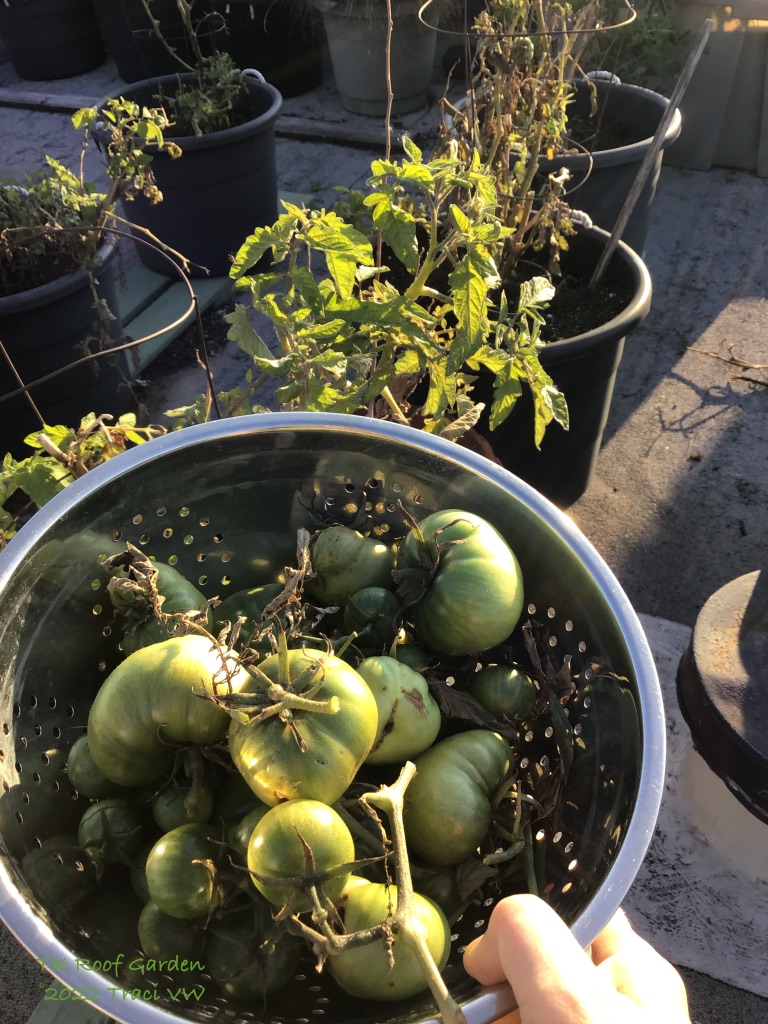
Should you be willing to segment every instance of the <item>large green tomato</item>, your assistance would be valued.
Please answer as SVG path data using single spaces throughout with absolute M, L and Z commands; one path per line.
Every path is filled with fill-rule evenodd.
M 357 671 L 367 683 L 376 701 L 378 712 L 378 723 L 376 737 L 366 760 L 367 764 L 402 764 L 420 754 L 433 744 L 440 730 L 442 721 L 439 707 L 431 695 L 426 681 L 422 675 L 392 657 L 377 656 L 363 660 L 357 667 Z
M 343 951 L 329 958 L 328 967 L 333 977 L 344 991 L 359 998 L 392 1001 L 412 997 L 429 986 L 415 954 L 398 934 L 393 937 L 391 952 L 394 961 L 390 968 L 389 952 L 383 939 Z M 373 927 L 383 922 L 397 906 L 397 888 L 354 878 L 347 889 L 343 914 L 345 931 L 349 933 Z M 450 929 L 444 914 L 430 899 L 414 893 L 414 918 L 439 969 L 444 967 L 450 951 Z
M 375 738 L 378 718 L 376 702 L 368 686 L 353 668 L 335 656 L 316 651 L 290 650 L 284 662 L 278 653 L 259 663 L 260 674 L 254 674 L 242 691 L 266 697 L 271 683 L 278 683 L 289 693 L 299 697 L 319 682 L 319 688 L 312 699 L 332 703 L 327 712 L 297 708 L 250 723 L 238 712 L 232 712 L 233 720 L 229 730 L 229 749 L 236 766 L 258 797 L 268 805 L 299 797 L 315 799 L 332 805 L 347 789 L 370 750 Z
M 448 655 L 476 654 L 500 644 L 511 634 L 521 615 L 524 599 L 522 573 L 516 557 L 497 530 L 480 517 L 471 513 L 451 509 L 434 513 L 418 524 L 423 540 L 413 530 L 402 540 L 397 557 L 397 573 L 423 570 L 427 589 L 408 611 L 414 625 L 417 639 L 436 651 Z M 412 582 L 401 578 L 398 593 L 405 600 L 404 590 Z
M 311 850 L 316 873 L 328 871 L 355 860 L 354 842 L 347 826 L 334 809 L 316 800 L 297 799 L 283 802 L 270 809 L 255 826 L 248 845 L 247 862 L 255 886 L 272 904 L 282 908 L 291 898 L 294 914 L 312 910 L 312 902 L 308 893 L 298 894 L 294 886 L 275 884 L 284 879 L 305 875 L 305 843 Z M 333 902 L 338 902 L 351 874 L 346 872 L 330 877 L 323 885 L 324 894 Z
M 165 914 L 175 918 L 190 919 L 204 917 L 217 908 L 219 899 L 215 870 L 211 870 L 221 849 L 213 831 L 205 824 L 185 824 L 167 833 L 158 840 L 148 855 L 146 863 L 146 882 L 151 901 Z
M 315 605 L 324 607 L 343 606 L 351 595 L 364 588 L 373 587 L 393 588 L 392 571 L 395 564 L 395 552 L 393 548 L 345 526 L 335 526 L 322 530 L 314 539 L 311 548 L 311 562 L 316 577 L 307 580 L 304 593 Z
M 237 692 L 248 680 L 248 673 L 228 654 L 223 655 L 204 637 L 192 634 L 170 639 L 138 650 L 117 666 L 100 687 L 90 711 L 88 722 L 89 749 L 95 763 L 107 778 L 124 786 L 138 786 L 157 780 L 170 770 L 175 755 L 174 744 L 213 744 L 225 737 L 230 720 L 228 714 L 210 700 L 201 697 Z
M 436 744 L 415 760 L 416 774 L 406 790 L 404 812 L 405 833 L 409 848 L 425 860 L 438 865 L 457 864 L 469 858 L 487 835 L 492 819 L 491 797 L 505 779 L 512 765 L 512 751 L 507 742 L 497 734 L 484 729 L 475 729 L 451 736 Z

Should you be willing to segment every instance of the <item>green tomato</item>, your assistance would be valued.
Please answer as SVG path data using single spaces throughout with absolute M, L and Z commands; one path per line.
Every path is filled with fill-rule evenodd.
M 147 957 L 158 960 L 167 960 L 175 956 L 185 959 L 199 959 L 204 953 L 206 942 L 204 927 L 204 921 L 182 920 L 164 913 L 154 902 L 150 901 L 145 904 L 138 920 L 138 932 L 141 948 Z
M 321 684 L 313 700 L 333 703 L 331 713 L 298 708 L 251 723 L 235 711 L 229 731 L 229 749 L 235 765 L 259 798 L 268 805 L 299 797 L 314 799 L 330 804 L 336 801 L 348 787 L 373 745 L 377 726 L 376 702 L 368 686 L 353 668 L 340 659 L 322 652 L 290 650 L 284 662 L 278 653 L 259 663 L 260 673 L 251 677 L 241 692 L 265 694 L 272 683 L 279 683 L 286 691 L 299 696 L 315 684 Z
M 235 850 L 235 857 L 243 864 L 247 864 L 247 852 L 251 837 L 256 826 L 262 819 L 269 809 L 267 805 L 262 803 L 257 807 L 251 810 L 231 829 L 227 838 Z
M 343 990 L 357 998 L 388 1001 L 410 998 L 426 989 L 428 984 L 416 955 L 396 933 L 393 938 L 391 952 L 394 963 L 390 966 L 388 949 L 383 939 L 343 951 L 329 958 L 328 965 L 331 974 Z M 397 887 L 356 879 L 357 884 L 348 886 L 343 913 L 346 933 L 374 927 L 384 921 L 397 906 Z M 439 969 L 445 966 L 450 950 L 450 929 L 444 914 L 435 903 L 414 892 L 414 917 L 421 927 L 428 947 Z
M 469 858 L 486 837 L 492 821 L 491 797 L 504 780 L 512 765 L 512 751 L 507 742 L 497 734 L 484 729 L 474 729 L 445 738 L 415 759 L 416 773 L 405 794 L 404 820 L 406 839 L 411 850 L 428 862 L 439 865 L 457 864 Z
M 439 707 L 429 692 L 428 685 L 422 675 L 391 657 L 379 656 L 365 659 L 357 667 L 358 674 L 366 681 L 376 701 L 378 712 L 377 736 L 365 761 L 369 764 L 402 764 L 420 754 L 433 744 L 440 730 L 442 721 Z
M 124 788 L 105 776 L 95 763 L 91 754 L 87 734 L 83 734 L 75 742 L 70 749 L 67 759 L 67 772 L 70 783 L 77 792 L 90 799 L 98 800 L 124 792 Z
M 140 850 L 144 837 L 144 821 L 142 813 L 136 804 L 123 798 L 106 798 L 86 808 L 78 828 L 78 841 L 81 848 L 97 865 L 124 861 L 134 856 Z
M 146 863 L 146 882 L 151 901 L 164 913 L 173 918 L 189 919 L 205 917 L 217 908 L 219 901 L 216 873 L 214 866 L 220 848 L 212 831 L 204 824 L 193 823 L 180 826 L 160 838 L 149 853 Z
M 95 867 L 91 860 L 84 856 L 76 835 L 61 834 L 49 837 L 42 844 L 24 855 L 21 862 L 21 873 L 32 894 L 46 910 L 60 914 L 68 913 L 87 896 L 89 904 L 98 882 Z
M 270 903 L 282 908 L 291 899 L 294 913 L 308 912 L 313 908 L 309 893 L 300 893 L 294 886 L 278 884 L 283 880 L 305 875 L 305 843 L 311 851 L 316 873 L 325 872 L 351 862 L 355 859 L 354 842 L 347 826 L 334 809 L 316 800 L 296 799 L 283 802 L 268 810 L 253 830 L 248 846 L 247 861 L 254 885 Z M 323 883 L 324 894 L 334 903 L 339 900 L 350 876 L 349 871 L 332 877 Z
M 412 530 L 400 544 L 397 561 L 397 572 L 424 569 L 427 589 L 409 610 L 417 638 L 433 650 L 448 655 L 468 655 L 488 650 L 507 639 L 519 620 L 524 600 L 522 574 L 516 557 L 497 530 L 478 515 L 451 509 L 434 513 L 418 524 L 423 540 Z M 410 583 L 406 578 L 398 592 L 401 598 Z
M 143 905 L 150 901 L 150 897 L 146 879 L 146 863 L 148 856 L 159 837 L 155 834 L 153 838 L 144 842 L 138 852 L 132 860 L 130 868 L 130 880 L 132 889 Z
M 391 645 L 399 628 L 397 621 L 401 608 L 398 598 L 389 590 L 379 587 L 368 587 L 353 593 L 345 604 L 343 618 L 345 630 L 350 633 L 354 632 L 358 634 L 355 645 L 360 648 L 381 650 L 385 646 Z
M 211 926 L 206 959 L 208 969 L 213 979 L 228 996 L 240 1000 L 260 1000 L 283 987 L 294 977 L 303 946 L 302 942 L 287 934 L 276 935 L 268 905 L 255 901 L 251 907 L 236 911 Z
M 507 718 L 511 720 L 527 720 L 534 710 L 538 697 L 538 690 L 531 677 L 514 667 L 501 665 L 489 665 L 473 675 L 469 683 L 468 690 L 482 706 L 498 719 Z
M 167 615 L 175 613 L 189 614 L 199 612 L 207 600 L 204 594 L 172 566 L 159 562 L 152 562 L 158 573 L 156 581 L 158 595 L 162 598 L 161 612 Z M 151 609 L 145 609 L 146 619 L 137 625 L 128 627 L 123 634 L 122 645 L 126 654 L 130 654 L 142 648 L 169 639 L 178 625 L 174 620 L 167 622 L 153 616 Z M 116 611 L 124 613 L 136 609 L 140 613 L 133 600 L 133 594 L 120 588 L 121 576 L 117 574 L 107 588 Z
M 181 825 L 194 822 L 204 823 L 209 821 L 213 810 L 214 800 L 212 791 L 202 783 L 195 792 L 191 783 L 180 785 L 172 781 L 155 795 L 152 800 L 152 815 L 158 827 L 165 833 Z
M 307 580 L 304 593 L 317 606 L 325 607 L 336 606 L 343 607 L 351 595 L 364 588 L 375 587 L 393 589 L 392 571 L 395 564 L 395 551 L 391 547 L 344 526 L 331 526 L 316 535 L 311 547 L 311 559 L 315 577 Z
M 267 606 L 284 590 L 283 585 L 275 582 L 235 593 L 220 603 L 213 612 L 213 631 L 216 636 L 228 622 L 232 627 L 240 616 L 247 620 L 241 625 L 238 642 L 241 644 L 249 639 L 257 629 L 261 629 L 265 624 L 262 619 L 262 614 Z
M 434 660 L 434 655 L 430 654 L 422 647 L 416 643 L 406 642 L 395 646 L 393 654 L 397 661 L 401 662 L 416 671 L 423 674 Z
M 534 44 L 531 38 L 527 36 L 523 36 L 513 40 L 512 53 L 514 63 L 519 66 L 525 66 L 533 59 L 535 51 Z
M 250 679 L 245 669 L 239 668 L 231 655 L 223 655 L 205 637 L 191 634 L 166 640 L 135 652 L 113 670 L 99 689 L 89 714 L 88 733 L 90 752 L 98 768 L 111 780 L 125 786 L 137 786 L 156 781 L 170 770 L 175 756 L 174 743 L 213 744 L 225 737 L 230 719 L 228 714 L 210 700 L 200 697 L 236 692 Z

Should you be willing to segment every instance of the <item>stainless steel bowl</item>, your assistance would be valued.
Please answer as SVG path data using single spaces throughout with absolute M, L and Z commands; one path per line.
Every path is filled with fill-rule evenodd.
M 529 614 L 548 625 L 554 655 L 570 658 L 580 689 L 568 708 L 577 748 L 565 795 L 535 844 L 548 880 L 546 896 L 585 946 L 596 936 L 622 902 L 652 837 L 664 778 L 665 733 L 661 695 L 651 653 L 637 617 L 611 571 L 569 518 L 516 478 L 463 448 L 411 428 L 353 416 L 290 413 L 243 417 L 184 429 L 139 447 L 94 470 L 59 494 L 21 530 L 0 557 L 0 779 L 0 914 L 32 956 L 45 959 L 53 975 L 110 1016 L 127 1024 L 169 1024 L 183 1020 L 262 1024 L 322 1021 L 368 1024 L 433 1020 L 435 1009 L 428 996 L 388 1007 L 349 999 L 310 966 L 263 1007 L 229 1004 L 204 972 L 195 978 L 196 996 L 172 999 L 172 978 L 153 987 L 125 968 L 136 945 L 135 907 L 124 883 L 102 891 L 98 901 L 72 904 L 63 865 L 72 852 L 52 850 L 46 884 L 31 883 L 29 867 L 49 837 L 73 833 L 86 803 L 70 786 L 66 772 L 67 750 L 83 729 L 94 693 L 119 656 L 100 561 L 129 541 L 178 568 L 212 597 L 261 582 L 293 559 L 296 526 L 306 523 L 310 505 L 367 510 L 376 530 L 394 537 L 403 524 L 398 501 L 417 519 L 438 508 L 462 508 L 483 515 L 502 532 L 519 557 L 524 574 Z M 482 991 L 461 969 L 462 947 L 482 929 L 498 896 L 489 895 L 484 905 L 466 912 L 455 927 L 452 957 L 444 977 L 472 1024 L 488 1024 L 513 1005 L 506 985 Z M 524 740 L 519 756 L 556 757 L 555 745 L 543 731 Z M 123 952 L 122 968 L 93 962 L 113 960 Z

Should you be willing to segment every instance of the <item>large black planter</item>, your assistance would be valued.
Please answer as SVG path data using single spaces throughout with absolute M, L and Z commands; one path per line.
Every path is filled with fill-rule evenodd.
M 659 94 L 637 86 L 597 80 L 597 112 L 593 121 L 598 126 L 602 118 L 615 122 L 628 137 L 638 140 L 631 143 L 589 153 L 582 152 L 557 156 L 551 161 L 540 161 L 540 170 L 548 172 L 567 167 L 572 175 L 568 184 L 568 201 L 573 208 L 586 212 L 594 224 L 611 232 L 654 135 L 668 106 L 668 100 Z M 621 239 L 641 255 L 644 251 L 650 213 L 663 158 L 663 151 L 681 134 L 681 118 L 678 110 L 665 134 L 663 143 Z M 575 94 L 568 116 L 588 116 L 591 108 L 591 86 L 585 81 L 575 82 Z
M 322 80 L 322 25 L 318 12 L 308 3 L 301 7 L 296 0 L 214 0 L 213 8 L 223 19 L 225 31 L 217 41 L 218 48 L 230 54 L 238 68 L 256 68 L 285 97 L 301 95 L 319 86 Z
M 232 256 L 255 227 L 273 223 L 277 216 L 277 181 L 274 126 L 282 104 L 282 96 L 274 87 L 250 75 L 246 79 L 252 106 L 252 118 L 244 124 L 198 137 L 175 138 L 183 153 L 175 160 L 163 153 L 156 154 L 152 167 L 164 200 L 154 205 L 140 195 L 123 207 L 128 220 L 150 231 L 154 236 L 190 260 L 192 277 L 228 275 Z M 194 81 L 194 74 L 185 74 L 139 83 L 120 92 L 124 98 L 152 106 L 159 87 L 168 95 L 179 82 Z M 139 244 L 138 253 L 145 265 L 160 273 L 169 274 L 169 262 L 151 247 Z
M 28 384 L 81 358 L 85 354 L 83 344 L 99 337 L 99 330 L 89 276 L 84 270 L 77 270 L 51 283 L 0 299 L 0 337 L 23 381 Z M 124 384 L 116 358 L 102 357 L 65 373 L 31 390 L 32 397 L 47 423 L 77 426 L 81 418 L 88 413 L 118 413 L 126 411 L 132 403 L 131 391 Z M 3 449 L 19 458 L 32 453 L 23 443 L 23 438 L 40 426 L 23 394 L 0 402 L 0 435 Z M 110 337 L 117 342 L 122 336 L 116 289 L 116 247 L 109 242 L 98 252 L 101 265 L 96 273 L 97 293 L 116 318 L 110 325 Z M 0 396 L 8 395 L 20 386 L 5 360 L 0 355 Z
M 113 58 L 121 78 L 130 83 L 178 72 L 182 67 L 158 37 L 147 15 L 141 0 L 93 0 L 105 45 Z M 152 0 L 151 8 L 163 37 L 185 62 L 194 65 L 194 55 L 175 0 Z M 213 25 L 201 27 L 198 38 L 204 52 L 212 52 L 211 38 Z M 199 20 L 209 9 L 207 0 L 193 0 L 193 18 Z
M 5 45 L 16 74 L 23 79 L 37 81 L 62 79 L 87 72 L 102 63 L 105 55 L 97 21 L 91 0 L 33 0 L 25 3 L 14 2 L 9 7 L 0 2 L 0 37 Z
M 540 352 L 541 363 L 566 398 L 569 410 L 570 428 L 567 432 L 554 422 L 548 427 L 540 449 L 536 449 L 533 438 L 534 414 L 530 392 L 526 387 L 508 418 L 496 430 L 490 431 L 488 416 L 493 399 L 493 379 L 490 374 L 480 375 L 473 388 L 473 398 L 487 405 L 476 429 L 488 441 L 501 464 L 562 508 L 570 506 L 586 491 L 595 468 L 610 407 L 616 375 L 623 351 L 626 336 L 640 324 L 650 310 L 651 284 L 649 272 L 640 257 L 625 245 L 620 244 L 609 265 L 604 281 L 623 285 L 632 292 L 632 298 L 621 313 L 603 326 L 584 334 L 545 345 Z M 594 228 L 580 230 L 563 259 L 565 269 L 577 266 L 591 274 L 609 237 L 607 233 Z

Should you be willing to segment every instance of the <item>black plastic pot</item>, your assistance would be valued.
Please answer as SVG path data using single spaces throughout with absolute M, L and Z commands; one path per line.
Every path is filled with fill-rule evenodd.
M 244 124 L 198 137 L 176 138 L 183 154 L 175 160 L 163 153 L 155 156 L 151 167 L 164 199 L 155 205 L 140 195 L 123 207 L 127 220 L 149 230 L 154 236 L 189 260 L 193 277 L 228 275 L 232 256 L 256 226 L 270 224 L 277 218 L 277 181 L 274 128 L 283 100 L 277 89 L 253 76 L 246 76 L 252 109 L 252 118 Z M 194 81 L 195 75 L 185 74 L 135 84 L 120 92 L 126 99 L 152 106 L 159 87 L 168 95 L 181 82 Z M 145 265 L 160 273 L 169 274 L 168 260 L 147 245 L 137 245 L 138 254 Z
M 0 299 L 0 337 L 24 383 L 28 384 L 79 359 L 85 354 L 83 344 L 99 337 L 99 330 L 89 276 L 84 270 L 77 270 L 51 283 Z M 124 385 L 117 358 L 101 357 L 55 378 L 31 390 L 32 397 L 47 423 L 74 426 L 88 413 L 122 413 L 132 405 L 131 391 Z M 19 458 L 32 453 L 22 439 L 40 426 L 23 394 L 0 401 L 0 433 L 4 449 Z M 110 241 L 98 252 L 101 265 L 96 275 L 98 297 L 105 302 L 116 319 L 110 323 L 109 335 L 115 341 L 120 340 L 123 332 L 119 314 L 116 283 L 116 246 Z M 13 392 L 20 386 L 5 360 L 0 354 L 0 398 Z
M 218 48 L 230 54 L 238 68 L 256 68 L 285 97 L 301 95 L 319 86 L 322 80 L 322 50 L 323 34 L 320 16 L 310 3 L 300 5 L 297 0 L 214 0 L 213 8 L 223 19 L 225 31 L 217 41 Z
M 14 3 L 9 6 L 0 3 L 0 36 L 7 49 L 12 65 L 19 78 L 35 81 L 44 81 L 68 78 L 91 70 L 103 62 L 105 55 L 98 24 L 91 0 L 37 0 L 31 3 Z
M 154 77 L 172 74 L 181 70 L 181 66 L 154 31 L 141 0 L 93 0 L 104 43 L 115 62 L 119 75 L 124 81 L 132 83 Z M 175 0 L 152 0 L 151 9 L 165 40 L 185 62 L 194 64 L 194 55 Z M 212 52 L 212 35 L 214 26 L 210 24 L 201 28 L 198 37 L 201 47 L 206 54 Z M 198 21 L 210 10 L 206 0 L 192 0 L 193 20 Z
M 501 464 L 562 508 L 567 508 L 584 494 L 593 475 L 611 402 L 614 384 L 626 337 L 642 322 L 650 309 L 652 280 L 642 259 L 624 244 L 620 244 L 607 269 L 604 281 L 623 285 L 633 293 L 625 309 L 602 327 L 574 337 L 545 345 L 540 352 L 540 362 L 565 396 L 569 410 L 570 428 L 567 432 L 555 423 L 550 423 L 539 451 L 534 444 L 534 411 L 529 389 L 525 388 L 509 417 L 496 430 L 490 431 L 488 417 L 493 399 L 493 377 L 488 373 L 479 375 L 472 392 L 475 401 L 484 402 L 486 407 L 476 429 L 490 445 Z M 562 258 L 565 269 L 580 267 L 588 276 L 595 267 L 608 239 L 608 234 L 600 229 L 581 229 Z
M 591 108 L 591 84 L 597 89 L 597 111 L 593 120 L 597 127 L 603 119 L 612 121 L 629 137 L 639 141 L 589 153 L 583 152 L 557 156 L 552 161 L 540 160 L 541 171 L 548 172 L 567 167 L 571 175 L 568 185 L 568 201 L 572 208 L 586 212 L 594 224 L 611 232 L 670 101 L 659 94 L 637 86 L 606 81 L 588 83 L 584 80 L 575 83 L 575 95 L 568 116 L 589 116 Z M 622 237 L 623 241 L 641 255 L 644 250 L 651 208 L 662 163 L 663 151 L 680 135 L 681 117 L 678 110 L 664 136 L 662 147 L 647 178 Z

